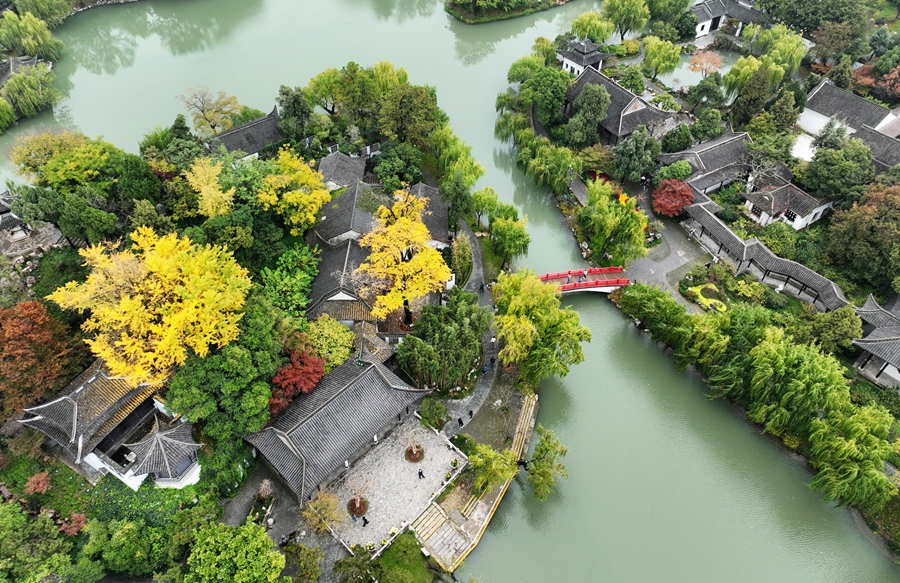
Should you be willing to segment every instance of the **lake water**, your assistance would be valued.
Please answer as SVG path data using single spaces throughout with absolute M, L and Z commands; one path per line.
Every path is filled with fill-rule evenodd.
M 674 368 L 670 359 L 638 332 L 601 296 L 588 295 L 571 301 L 595 336 L 586 350 L 588 362 L 574 368 L 568 378 L 544 383 L 539 420 L 570 447 L 566 462 L 571 475 L 545 504 L 533 502 L 525 481 L 514 483 L 482 542 L 461 571 L 486 583 L 520 583 L 524 581 L 683 582 L 727 581 L 833 583 L 899 581 L 900 570 L 859 531 L 847 511 L 825 503 L 806 486 L 812 477 L 722 402 L 708 402 L 702 382 Z M 472 145 L 475 157 L 487 167 L 481 185 L 492 184 L 503 200 L 515 203 L 528 218 L 532 250 L 521 263 L 543 273 L 582 265 L 572 239 L 546 192 L 533 186 L 514 165 L 509 146 L 493 138 L 494 96 L 503 89 L 508 64 L 528 52 L 535 36 L 556 37 L 580 11 L 598 8 L 594 0 L 576 0 L 549 12 L 477 27 L 464 26 L 445 15 L 440 0 L 335 0 L 315 3 L 286 0 L 150 0 L 134 4 L 99 8 L 74 17 L 56 31 L 68 48 L 55 69 L 66 99 L 55 112 L 25 122 L 0 139 L 0 153 L 6 153 L 16 133 L 58 124 L 74 125 L 90 135 L 99 135 L 132 152 L 143 134 L 157 125 L 169 125 L 183 107 L 175 95 L 201 83 L 237 96 L 241 103 L 269 112 L 280 84 L 303 85 L 318 71 L 354 60 L 366 66 L 383 59 L 406 68 L 413 83 L 434 85 L 457 133 Z M 10 166 L 4 161 L 0 171 L 9 178 Z

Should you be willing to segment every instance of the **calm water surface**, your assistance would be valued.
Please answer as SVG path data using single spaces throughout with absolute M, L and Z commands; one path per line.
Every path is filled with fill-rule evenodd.
M 655 582 L 760 581 L 829 583 L 900 581 L 900 570 L 857 530 L 848 512 L 826 504 L 806 486 L 811 477 L 722 403 L 705 400 L 703 383 L 673 368 L 670 359 L 630 326 L 604 298 L 589 295 L 572 301 L 595 336 L 587 351 L 588 360 L 564 379 L 542 386 L 540 420 L 570 447 L 566 460 L 571 476 L 546 504 L 532 502 L 527 485 L 514 484 L 480 545 L 461 572 L 491 583 L 586 581 Z M 581 11 L 598 7 L 596 0 L 576 0 L 549 13 L 477 27 L 464 26 L 445 16 L 440 0 L 334 0 L 314 3 L 291 0 L 151 0 L 137 4 L 100 8 L 75 17 L 57 30 L 68 49 L 55 69 L 66 98 L 56 112 L 25 122 L 0 140 L 0 153 L 5 154 L 16 133 L 58 124 L 73 125 L 134 152 L 143 133 L 157 125 L 169 125 L 182 108 L 175 95 L 198 83 L 236 95 L 241 102 L 269 112 L 279 84 L 302 85 L 318 71 L 354 60 L 366 66 L 384 58 L 404 67 L 413 82 L 434 85 L 457 133 L 469 142 L 487 171 L 482 184 L 492 184 L 503 199 L 517 204 L 528 217 L 533 244 L 524 264 L 544 273 L 582 264 L 569 235 L 544 191 L 534 188 L 514 166 L 508 146 L 493 139 L 494 97 L 503 87 L 508 64 L 528 52 L 535 36 L 555 37 Z M 10 178 L 10 165 L 4 160 L 0 173 Z

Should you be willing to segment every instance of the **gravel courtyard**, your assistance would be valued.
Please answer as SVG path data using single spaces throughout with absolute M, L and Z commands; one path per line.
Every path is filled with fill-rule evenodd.
M 354 485 L 365 482 L 364 497 L 370 502 L 365 516 L 369 523 L 364 528 L 362 519 L 355 521 L 348 519 L 337 526 L 335 530 L 340 538 L 349 545 L 375 543 L 376 548 L 381 547 L 381 540 L 390 538 L 390 530 L 410 523 L 425 509 L 429 502 L 443 487 L 446 473 L 455 473 L 456 469 L 451 467 L 451 460 L 458 459 L 460 468 L 464 459 L 455 448 L 449 450 L 447 438 L 421 426 L 417 418 L 411 417 L 365 456 L 332 488 L 344 508 L 353 496 Z M 410 435 L 425 450 L 423 459 L 415 464 L 407 461 L 404 454 L 410 442 Z M 420 479 L 417 472 L 421 469 L 425 477 Z

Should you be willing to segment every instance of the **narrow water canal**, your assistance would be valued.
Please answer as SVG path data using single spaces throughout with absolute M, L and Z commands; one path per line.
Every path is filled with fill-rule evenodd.
M 572 300 L 595 339 L 586 349 L 588 360 L 563 380 L 547 382 L 542 388 L 540 420 L 570 447 L 566 460 L 571 476 L 547 503 L 532 502 L 527 486 L 515 483 L 482 541 L 461 572 L 489 583 L 573 581 L 632 582 L 764 581 L 833 583 L 900 581 L 900 570 L 860 533 L 847 510 L 832 508 L 807 488 L 808 474 L 721 402 L 708 402 L 702 382 L 674 369 L 671 360 L 627 323 L 606 299 L 592 295 Z M 434 85 L 456 132 L 469 142 L 487 171 L 481 184 L 489 184 L 528 215 L 532 246 L 523 264 L 545 273 L 579 265 L 580 257 L 550 200 L 515 168 L 507 146 L 493 139 L 494 96 L 505 87 L 505 71 L 513 60 L 527 53 L 536 35 L 555 37 L 580 11 L 600 6 L 596 0 L 575 0 L 556 10 L 514 20 L 475 27 L 464 26 L 444 15 L 441 0 L 331 0 L 323 3 L 288 0 L 148 0 L 135 4 L 100 8 L 77 16 L 57 30 L 68 49 L 55 69 L 66 99 L 54 114 L 28 121 L 0 139 L 1 174 L 11 176 L 5 155 L 15 134 L 44 125 L 71 124 L 134 152 L 142 134 L 157 125 L 168 125 L 183 108 L 175 96 L 198 83 L 236 95 L 242 103 L 269 111 L 279 84 L 302 85 L 318 71 L 354 60 L 366 66 L 384 58 L 406 68 L 413 82 Z

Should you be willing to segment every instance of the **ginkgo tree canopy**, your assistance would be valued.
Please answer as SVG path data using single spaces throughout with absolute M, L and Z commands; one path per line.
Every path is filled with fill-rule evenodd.
M 238 336 L 237 324 L 251 283 L 246 270 L 237 264 L 230 252 L 219 246 L 200 246 L 173 234 L 160 237 L 149 227 L 140 227 L 130 235 L 134 243 L 131 249 L 123 250 L 97 245 L 79 251 L 91 272 L 84 283 L 70 282 L 47 297 L 64 308 L 91 312 L 82 329 L 94 335 L 86 341 L 95 355 L 105 360 L 111 373 L 135 383 L 163 381 L 176 364 L 183 364 L 190 351 L 205 357 L 211 345 L 222 347 Z
M 371 314 L 377 318 L 383 318 L 406 303 L 432 292 L 441 291 L 451 274 L 439 251 L 427 245 L 432 238 L 421 218 L 428 200 L 401 190 L 396 193 L 395 201 L 391 208 L 380 206 L 376 216 L 377 226 L 361 239 L 360 244 L 371 249 L 367 262 L 360 265 L 357 271 L 365 275 L 372 283 L 362 292 L 378 294 Z

